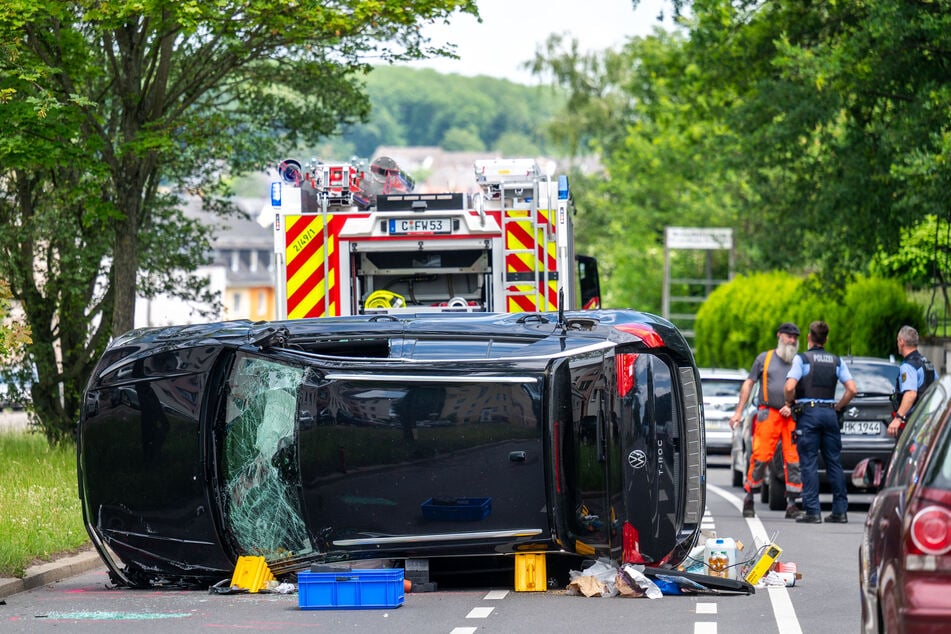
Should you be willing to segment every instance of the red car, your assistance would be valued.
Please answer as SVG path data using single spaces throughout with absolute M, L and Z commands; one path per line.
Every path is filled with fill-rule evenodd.
M 852 480 L 858 486 L 880 488 L 868 511 L 859 558 L 863 632 L 947 632 L 951 619 L 951 376 L 943 376 L 926 391 L 900 437 L 882 482 L 883 463 L 876 459 L 863 460 L 854 470 Z

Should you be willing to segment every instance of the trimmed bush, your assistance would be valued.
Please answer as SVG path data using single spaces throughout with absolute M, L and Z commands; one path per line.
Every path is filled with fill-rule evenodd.
M 758 353 L 775 346 L 777 326 L 786 321 L 796 323 L 802 332 L 799 349 L 805 350 L 809 322 L 824 319 L 830 326 L 828 347 L 833 353 L 885 357 L 896 353 L 895 340 L 898 329 L 906 323 L 923 331 L 925 320 L 922 308 L 909 300 L 899 282 L 891 279 L 860 277 L 849 283 L 843 292 L 824 287 L 816 277 L 798 278 L 784 272 L 771 272 L 738 277 L 716 289 L 701 306 L 695 322 L 696 362 L 702 367 L 748 367 Z

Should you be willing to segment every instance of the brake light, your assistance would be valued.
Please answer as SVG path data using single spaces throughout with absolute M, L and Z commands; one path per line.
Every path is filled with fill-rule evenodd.
M 911 541 L 918 552 L 927 555 L 943 555 L 951 551 L 951 511 L 945 508 L 936 506 L 927 506 L 916 513 L 911 521 L 910 534 Z
M 625 522 L 622 528 L 622 549 L 623 563 L 644 563 L 644 559 L 639 549 L 639 534 L 636 528 L 628 522 Z
M 664 347 L 664 342 L 660 335 L 649 325 L 637 323 L 616 324 L 614 328 L 638 337 L 647 345 L 651 347 Z
M 948 503 L 951 498 L 951 492 L 939 489 L 924 488 L 918 491 L 918 497 L 910 502 L 906 517 L 911 517 L 906 526 L 906 537 L 904 545 L 905 554 L 904 559 L 905 569 L 909 571 L 951 571 L 951 510 Z
M 634 353 L 621 353 L 616 355 L 617 390 L 620 397 L 626 396 L 635 385 L 635 378 L 634 367 L 638 355 Z

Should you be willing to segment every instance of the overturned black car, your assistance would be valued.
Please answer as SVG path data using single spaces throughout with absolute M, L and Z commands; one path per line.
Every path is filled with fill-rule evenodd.
M 681 563 L 697 539 L 705 500 L 705 453 L 697 369 L 682 335 L 665 320 L 633 311 L 593 311 L 582 313 L 383 315 L 251 323 L 244 321 L 136 330 L 115 340 L 100 360 L 88 384 L 78 435 L 79 488 L 86 528 L 116 583 L 124 585 L 200 584 L 229 576 L 240 555 L 262 555 L 275 575 L 301 570 L 315 563 L 374 558 L 398 559 L 542 552 L 671 566 Z

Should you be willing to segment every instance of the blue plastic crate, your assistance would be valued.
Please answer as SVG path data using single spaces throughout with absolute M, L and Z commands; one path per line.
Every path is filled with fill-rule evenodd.
M 454 498 L 436 497 L 427 500 L 420 505 L 424 519 L 436 521 L 475 521 L 483 519 L 491 513 L 491 497 L 458 497 Z
M 343 570 L 331 572 L 298 572 L 298 596 L 300 609 L 316 610 L 321 609 L 364 609 L 397 608 L 404 603 L 404 570 L 400 568 L 389 569 Z

